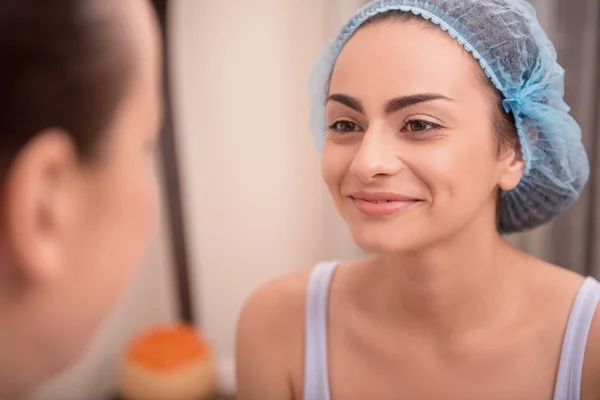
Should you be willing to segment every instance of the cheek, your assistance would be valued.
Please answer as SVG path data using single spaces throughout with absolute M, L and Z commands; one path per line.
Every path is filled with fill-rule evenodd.
M 449 202 L 465 202 L 480 201 L 483 196 L 487 196 L 490 189 L 495 186 L 495 168 L 496 162 L 491 141 L 481 140 L 486 138 L 476 138 L 470 133 L 460 138 L 449 138 L 446 142 L 434 143 L 430 146 L 424 146 L 410 154 L 411 169 L 430 189 L 434 204 L 445 204 Z M 466 139 L 471 135 L 472 140 Z
M 68 277 L 61 286 L 61 300 L 57 302 L 63 305 L 69 318 L 64 320 L 58 331 L 71 336 L 69 341 L 75 349 L 82 349 L 93 336 L 100 323 L 106 318 L 122 295 L 137 269 L 141 264 L 156 219 L 157 201 L 157 184 L 156 173 L 149 163 L 132 162 L 125 168 L 108 166 L 101 172 L 89 177 L 85 198 L 79 206 L 83 211 L 80 215 L 77 228 L 72 233 L 65 262 L 69 272 Z
M 132 166 L 128 174 L 122 174 L 119 183 L 115 183 L 113 191 L 115 200 L 114 209 L 107 217 L 104 225 L 106 234 L 104 241 L 109 259 L 104 260 L 112 265 L 105 266 L 107 271 L 113 271 L 114 286 L 122 288 L 129 280 L 136 269 L 140 267 L 156 223 L 158 208 L 158 181 L 155 167 L 149 163 L 141 163 L 137 166 Z
M 112 220 L 115 225 L 120 227 L 118 236 L 125 242 L 130 243 L 130 249 L 124 249 L 124 254 L 128 254 L 131 261 L 139 258 L 144 249 L 155 224 L 158 207 L 158 183 L 155 165 L 151 161 L 138 163 L 129 167 L 129 173 L 121 173 L 119 182 L 114 186 L 114 195 L 116 200 L 115 209 Z M 117 235 L 117 230 L 108 226 L 106 230 L 114 230 Z M 116 242 L 114 246 L 120 246 Z
M 79 261 L 86 260 L 87 270 L 82 272 L 95 277 L 96 281 L 104 284 L 105 295 L 98 293 L 99 298 L 104 298 L 107 304 L 115 300 L 141 263 L 156 220 L 158 197 L 156 173 L 150 163 L 132 162 L 105 173 L 95 189 L 102 200 L 87 209 L 91 214 L 88 220 L 89 226 L 85 229 L 87 234 L 81 239 L 84 243 L 77 254 Z
M 321 162 L 321 170 L 323 179 L 335 200 L 337 200 L 340 196 L 340 190 L 344 179 L 351 163 L 353 157 L 349 150 L 335 145 L 326 144 L 323 151 Z

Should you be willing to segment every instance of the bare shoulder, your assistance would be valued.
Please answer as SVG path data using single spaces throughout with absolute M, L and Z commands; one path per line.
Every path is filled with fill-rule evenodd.
M 571 308 L 573 301 L 585 278 L 581 275 L 575 272 L 559 266 L 551 264 L 542 260 L 531 257 L 526 268 L 529 269 L 527 278 L 528 284 L 528 291 L 543 304 L 548 306 L 542 308 L 556 314 L 558 307 L 567 311 L 567 315 Z
M 304 306 L 308 281 L 313 268 L 308 268 L 278 278 L 268 282 L 257 289 L 248 299 L 243 307 L 239 321 L 240 329 L 249 328 L 266 330 L 262 333 L 276 332 L 281 333 L 287 329 L 287 325 L 283 323 L 284 321 L 289 323 L 299 318 L 303 318 L 304 312 Z M 254 327 L 258 321 L 261 327 Z
M 540 297 L 551 307 L 546 307 L 549 313 L 562 314 L 560 308 L 565 308 L 566 316 L 570 315 L 574 300 L 580 289 L 585 279 L 585 277 L 573 271 L 560 267 L 542 262 L 540 273 L 544 275 L 539 277 L 539 286 L 544 288 L 545 295 Z M 595 311 L 587 338 L 587 342 L 585 352 L 581 388 L 581 394 L 580 398 L 583 400 L 600 400 L 600 381 L 598 378 L 600 375 L 600 311 L 598 305 L 594 303 Z
M 292 399 L 291 376 L 302 362 L 304 314 L 306 291 L 312 267 L 273 280 L 258 288 L 247 300 L 242 310 L 238 323 L 236 343 L 236 371 L 238 398 L 242 400 L 281 400 Z

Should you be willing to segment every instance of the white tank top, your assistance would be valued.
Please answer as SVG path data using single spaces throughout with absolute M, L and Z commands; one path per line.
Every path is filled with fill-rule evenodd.
M 339 261 L 319 263 L 314 269 L 309 280 L 306 303 L 304 384 L 303 385 L 304 400 L 330 400 L 327 351 L 327 316 L 329 289 L 333 274 L 339 263 Z M 568 320 L 562 348 L 554 396 L 554 400 L 580 400 L 580 394 L 584 356 L 589 331 L 596 308 L 600 300 L 600 283 L 592 277 L 587 277 L 583 283 L 574 301 Z

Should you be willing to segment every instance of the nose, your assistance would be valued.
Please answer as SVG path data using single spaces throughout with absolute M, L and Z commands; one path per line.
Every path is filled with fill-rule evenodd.
M 369 183 L 377 179 L 392 176 L 398 174 L 404 167 L 400 154 L 398 154 L 398 146 L 395 140 L 395 136 L 394 132 L 389 132 L 385 129 L 373 127 L 363 135 L 362 141 L 350 167 L 350 172 L 356 176 L 365 183 Z

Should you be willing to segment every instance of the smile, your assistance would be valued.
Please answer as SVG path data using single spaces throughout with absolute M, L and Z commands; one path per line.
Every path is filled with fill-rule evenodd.
M 358 211 L 366 215 L 372 216 L 385 215 L 391 215 L 399 213 L 421 202 L 421 200 L 397 194 L 383 193 L 364 193 L 360 192 L 349 196 Z

